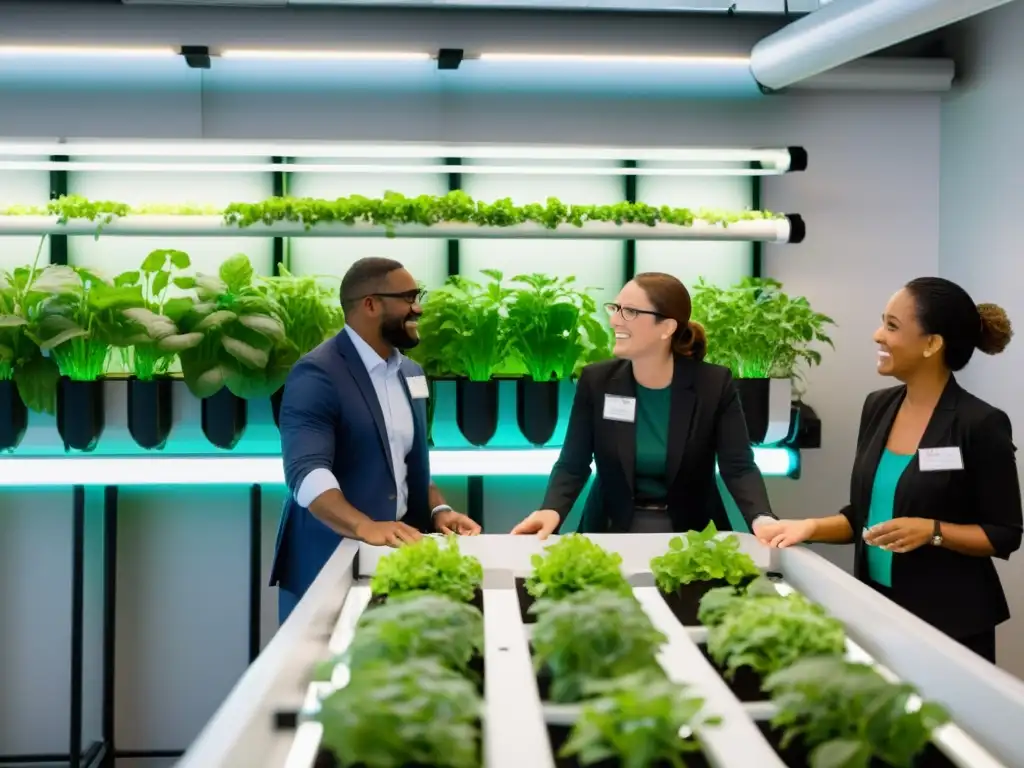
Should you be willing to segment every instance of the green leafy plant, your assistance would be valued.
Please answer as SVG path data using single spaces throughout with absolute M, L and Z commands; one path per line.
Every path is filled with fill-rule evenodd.
M 59 377 L 59 372 L 53 360 L 44 356 L 29 332 L 31 325 L 39 315 L 39 305 L 48 295 L 35 289 L 33 285 L 42 272 L 38 266 L 43 247 L 47 240 L 45 236 L 40 239 L 33 264 L 29 267 L 18 268 L 12 271 L 0 270 L 0 380 L 13 380 L 26 407 L 35 412 L 53 414 L 56 408 L 56 383 Z
M 202 342 L 179 353 L 185 382 L 196 397 L 210 397 L 225 386 L 235 395 L 242 398 L 268 397 L 283 385 L 290 369 L 299 357 L 297 347 L 286 337 L 281 308 L 266 286 L 257 279 L 248 258 L 240 253 L 221 263 L 218 275 L 197 274 L 194 284 L 198 300 L 181 319 L 180 326 L 185 334 L 202 333 Z
M 174 275 L 175 271 L 187 269 L 191 264 L 190 256 L 183 251 L 171 249 L 157 249 L 148 254 L 138 270 L 123 273 L 113 279 L 116 286 L 140 288 L 143 298 L 143 306 L 125 309 L 122 313 L 127 319 L 141 328 L 142 332 L 131 336 L 128 341 L 132 345 L 123 349 L 132 351 L 126 361 L 129 368 L 140 381 L 152 381 L 155 377 L 167 374 L 178 353 L 202 343 L 203 334 L 198 332 L 183 334 L 179 332 L 178 323 L 195 305 L 190 297 L 171 298 L 168 293 L 172 286 L 187 290 L 194 287 L 194 278 L 190 276 Z
M 802 658 L 817 656 L 842 656 L 845 651 L 845 633 L 843 624 L 817 605 L 794 593 L 785 597 L 764 597 L 740 600 L 718 624 L 709 628 L 707 647 L 709 655 L 730 680 L 741 667 L 748 667 L 761 678 L 785 668 Z
M 869 768 L 873 759 L 893 768 L 911 768 L 928 743 L 934 730 L 950 720 L 945 709 L 936 703 L 913 701 L 918 695 L 913 685 L 888 681 L 870 666 L 837 658 L 813 658 L 800 661 L 770 676 L 763 684 L 779 708 L 771 724 L 782 731 L 781 747 L 797 742 L 810 751 L 810 768 Z
M 759 575 L 760 571 L 750 556 L 740 551 L 740 540 L 735 536 L 718 537 L 718 530 L 712 521 L 701 531 L 689 531 L 670 540 L 668 553 L 651 558 L 650 566 L 658 587 L 665 593 L 675 592 L 682 585 L 694 582 L 721 580 L 735 585 Z
M 700 717 L 704 703 L 703 699 L 689 695 L 685 686 L 671 682 L 661 674 L 643 671 L 604 681 L 593 681 L 585 684 L 586 701 L 569 737 L 560 750 L 560 755 L 566 757 L 575 755 L 580 765 L 589 766 L 612 760 L 621 768 L 653 768 L 660 766 L 683 768 L 687 765 L 686 754 L 701 751 L 701 745 L 692 735 L 697 725 L 714 725 L 718 718 Z
M 476 558 L 460 554 L 457 536 L 449 535 L 445 547 L 440 546 L 437 537 L 426 536 L 417 542 L 405 545 L 380 559 L 371 582 L 371 590 L 374 595 L 396 596 L 412 592 L 431 592 L 464 602 L 471 601 L 482 582 L 483 572 L 480 562 Z
M 622 556 L 604 549 L 592 540 L 581 534 L 571 534 L 560 537 L 558 541 L 544 548 L 545 554 L 531 556 L 532 572 L 526 581 L 526 590 L 536 599 L 547 598 L 558 600 L 585 589 L 592 588 L 606 590 L 625 595 L 632 595 L 632 590 L 621 570 Z
M 379 662 L 400 665 L 413 658 L 433 658 L 446 668 L 468 675 L 471 660 L 483 652 L 483 616 L 477 608 L 442 595 L 413 593 L 390 598 L 385 604 L 366 611 L 361 615 L 353 640 L 344 653 L 344 659 L 352 670 Z
M 95 381 L 104 374 L 108 357 L 113 347 L 126 345 L 130 326 L 123 314 L 124 310 L 142 306 L 144 301 L 140 286 L 116 285 L 87 269 L 62 265 L 51 265 L 42 269 L 29 289 L 46 296 L 34 306 L 26 331 L 43 352 L 48 352 L 55 362 L 61 375 L 76 381 Z
M 314 276 L 293 276 L 283 265 L 279 265 L 280 275 L 263 279 L 269 287 L 269 294 L 279 309 L 286 336 L 297 349 L 298 355 L 304 355 L 328 338 L 341 330 L 344 325 L 344 315 L 337 293 L 337 287 L 332 291 L 321 284 L 320 279 Z
M 513 288 L 508 298 L 507 311 L 510 349 L 521 361 L 529 377 L 536 381 L 570 378 L 580 365 L 610 357 L 611 335 L 607 327 L 595 318 L 596 302 L 588 293 L 573 289 L 574 277 L 554 277 L 536 273 L 514 277 L 512 282 L 522 284 Z
M 643 608 L 633 597 L 602 589 L 588 589 L 567 596 L 560 600 L 546 599 L 537 601 L 530 609 L 538 618 L 532 635 L 535 670 L 548 669 L 552 676 L 550 699 L 557 702 L 575 702 L 583 697 L 585 683 L 594 680 L 605 680 L 640 671 L 661 672 L 655 656 L 667 639 L 655 628 Z
M 382 663 L 354 669 L 348 683 L 325 698 L 317 717 L 323 726 L 322 746 L 333 754 L 343 768 L 404 768 L 411 765 L 434 766 L 438 768 L 479 768 L 481 763 L 479 722 L 483 707 L 473 683 L 431 659 L 411 659 L 401 664 Z
M 763 598 L 776 598 L 781 596 L 772 581 L 765 577 L 758 577 L 744 585 L 732 585 L 714 588 L 703 595 L 700 601 L 698 613 L 698 621 L 707 628 L 719 625 L 731 611 L 744 600 Z
M 772 279 L 747 277 L 731 287 L 719 287 L 700 279 L 693 288 L 693 318 L 704 326 L 709 340 L 707 360 L 728 367 L 737 378 L 790 378 L 799 375 L 800 364 L 815 365 L 821 363 L 821 354 L 813 345 L 821 343 L 833 348 L 833 343 L 826 331 L 827 327 L 835 324 L 831 318 L 812 309 L 806 298 L 789 296 L 782 291 L 782 284 Z

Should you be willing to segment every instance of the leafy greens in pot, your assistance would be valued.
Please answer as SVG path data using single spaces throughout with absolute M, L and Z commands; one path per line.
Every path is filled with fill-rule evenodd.
M 447 546 L 441 547 L 436 536 L 426 536 L 412 544 L 407 544 L 380 559 L 371 582 L 371 590 L 374 595 L 386 595 L 390 597 L 415 592 L 433 592 L 463 602 L 469 602 L 480 587 L 483 577 L 483 569 L 477 558 L 460 554 L 457 536 L 451 535 L 446 538 Z
M 343 768 L 404 768 L 410 765 L 433 766 L 437 768 L 480 768 L 480 721 L 482 705 L 473 682 L 431 659 L 411 659 L 402 664 L 380 663 L 354 669 L 347 685 L 335 691 L 324 700 L 317 718 L 323 725 L 322 746 L 332 752 Z
M 763 684 L 779 709 L 771 724 L 782 731 L 781 745 L 785 748 L 795 742 L 810 750 L 810 768 L 868 768 L 873 758 L 895 768 L 911 768 L 928 743 L 934 729 L 949 721 L 948 713 L 938 704 L 925 702 L 915 707 L 910 704 L 917 692 L 911 684 L 887 681 L 870 666 L 833 657 L 804 659 L 770 676 Z
M 709 522 L 704 531 L 689 531 L 670 540 L 668 553 L 652 558 L 650 565 L 658 586 L 663 592 L 670 593 L 676 591 L 681 585 L 693 582 L 723 580 L 734 586 L 761 574 L 750 556 L 740 551 L 740 540 L 735 536 L 718 537 L 718 531 L 713 522 Z
M 537 599 L 546 598 L 557 600 L 587 588 L 592 588 L 612 591 L 624 595 L 632 595 L 632 590 L 621 569 L 622 555 L 604 549 L 589 538 L 580 534 L 563 535 L 556 543 L 544 547 L 544 555 L 532 555 L 531 560 L 533 570 L 526 582 L 526 588 L 529 594 Z
M 758 577 L 745 586 L 727 586 L 711 589 L 701 598 L 698 613 L 698 621 L 707 628 L 719 625 L 731 611 L 745 600 L 764 598 L 778 598 L 780 594 L 770 580 L 765 577 Z
M 569 595 L 560 600 L 546 599 L 537 601 L 531 608 L 537 619 L 532 638 L 535 668 L 539 671 L 545 668 L 552 674 L 551 699 L 556 702 L 575 702 L 583 698 L 587 681 L 612 679 L 632 672 L 647 671 L 655 675 L 661 671 L 656 658 L 658 650 L 666 641 L 665 636 L 655 628 L 644 610 L 634 597 L 601 589 L 586 589 Z
M 700 744 L 693 736 L 693 729 L 699 725 L 714 725 L 718 719 L 701 716 L 704 700 L 688 694 L 686 687 L 672 682 L 659 672 L 641 671 L 610 680 L 587 682 L 584 687 L 587 699 L 568 739 L 559 751 L 561 756 L 576 756 L 580 766 L 591 766 L 611 759 L 622 768 L 653 768 L 657 766 L 686 767 L 685 753 L 700 752 Z
M 336 286 L 333 291 L 321 284 L 320 279 L 314 276 L 293 276 L 283 265 L 279 265 L 280 275 L 263 279 L 269 288 L 270 296 L 278 306 L 286 337 L 296 348 L 299 355 L 305 355 L 325 340 L 340 331 L 344 325 L 344 316 Z

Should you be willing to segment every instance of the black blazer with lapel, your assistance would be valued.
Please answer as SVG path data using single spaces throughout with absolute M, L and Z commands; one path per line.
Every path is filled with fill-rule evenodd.
M 922 471 L 917 453 L 898 482 L 894 502 L 893 517 L 917 517 L 958 524 L 980 524 L 999 558 L 1006 558 L 1020 546 L 1022 535 L 1022 505 L 1010 422 L 1006 414 L 965 391 L 951 377 L 936 407 L 918 448 L 958 447 L 961 451 L 963 470 Z M 988 630 L 1009 618 L 1008 605 L 991 557 L 966 556 L 929 544 L 908 553 L 894 554 L 892 566 L 892 598 L 919 617 L 952 636 L 964 638 Z M 907 391 L 903 385 L 871 393 L 864 403 L 851 482 L 850 504 L 842 510 L 853 530 L 856 547 L 855 575 L 867 580 L 866 545 L 861 537 L 869 512 L 874 478 L 894 420 Z
M 748 523 L 760 515 L 772 515 L 764 481 L 756 465 L 737 390 L 728 369 L 677 355 L 672 383 L 667 458 L 668 511 L 674 530 L 702 529 L 712 520 L 721 531 L 732 528 L 716 484 L 715 471 L 716 457 L 723 480 Z M 636 385 L 630 361 L 615 359 L 584 367 L 578 382 L 565 441 L 550 477 L 542 508 L 558 510 L 564 520 L 589 478 L 592 460 L 598 473 L 586 502 L 579 530 L 583 532 L 626 532 L 631 528 L 635 495 L 636 423 L 604 419 L 605 395 L 636 397 Z

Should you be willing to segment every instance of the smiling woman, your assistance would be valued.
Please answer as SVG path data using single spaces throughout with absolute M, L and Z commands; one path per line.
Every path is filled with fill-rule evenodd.
M 976 348 L 990 355 L 1003 351 L 1013 335 L 1007 314 L 995 304 L 976 304 L 961 287 L 943 278 L 926 277 L 913 280 L 889 299 L 874 339 L 878 346 L 877 372 L 897 379 L 902 384 L 870 394 L 864 404 L 851 483 L 850 503 L 837 515 L 817 519 L 784 521 L 764 527 L 758 534 L 778 547 L 807 541 L 856 544 L 856 576 L 989 660 L 995 660 L 995 626 L 1009 618 L 1009 608 L 991 558 L 1007 558 L 1020 547 L 1022 534 L 1021 498 L 1010 422 L 1005 413 L 962 389 L 952 374 L 966 367 Z

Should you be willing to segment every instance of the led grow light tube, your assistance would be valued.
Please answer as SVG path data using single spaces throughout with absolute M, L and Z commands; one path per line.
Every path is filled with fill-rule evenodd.
M 27 45 L 0 45 L 0 57 L 19 57 L 28 56 L 51 57 L 57 56 L 80 57 L 118 58 L 168 58 L 179 55 L 175 50 L 169 47 L 113 47 L 91 46 Z
M 101 486 L 235 485 L 283 485 L 284 481 L 282 459 L 277 456 L 244 457 L 240 456 L 208 457 L 103 457 L 74 455 L 65 457 L 29 458 L 8 456 L 0 459 L 0 487 L 38 487 Z M 431 474 L 436 477 L 491 476 L 547 476 L 559 454 L 559 449 L 431 450 Z M 799 461 L 794 451 L 786 448 L 754 448 L 755 459 L 763 474 L 770 476 L 788 476 L 796 470 Z
M 574 54 L 493 52 L 479 54 L 479 61 L 539 63 L 588 63 L 658 65 L 670 64 L 698 66 L 708 65 L 749 66 L 750 60 L 748 56 L 681 55 Z
M 219 52 L 219 57 L 225 59 L 272 60 L 330 60 L 353 61 L 365 60 L 382 61 L 427 61 L 433 58 L 430 53 L 405 51 L 367 51 L 345 50 L 285 50 L 263 49 L 226 49 Z

